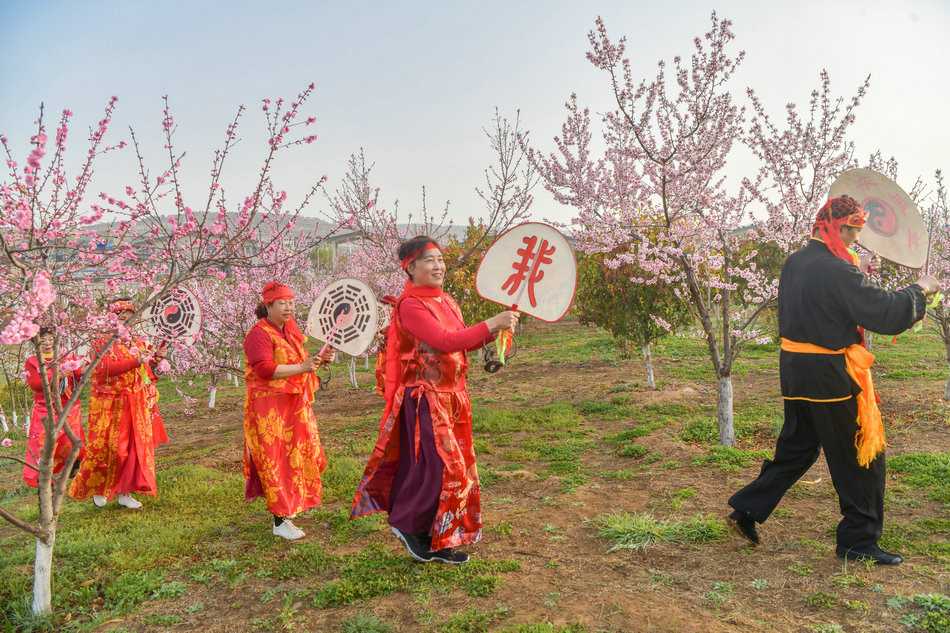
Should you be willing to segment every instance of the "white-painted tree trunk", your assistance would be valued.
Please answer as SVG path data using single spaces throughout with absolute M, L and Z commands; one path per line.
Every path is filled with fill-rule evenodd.
M 865 330 L 865 337 L 866 349 L 873 352 L 873 333 Z
M 641 348 L 645 361 L 647 377 L 647 381 L 649 388 L 656 389 L 656 386 L 652 361 L 651 351 L 649 341 L 641 346 Z
M 717 409 L 720 437 L 719 445 L 726 446 L 733 446 L 735 442 L 735 435 L 733 419 L 733 388 L 730 374 L 726 376 L 721 376 L 718 381 L 718 404 Z
M 351 384 L 354 388 L 358 388 L 358 383 L 356 373 L 356 358 L 352 357 L 347 364 L 348 374 Z
M 9 431 L 9 428 L 7 424 L 6 417 L 2 411 L 1 409 L 0 412 L 0 425 L 5 433 Z
M 32 611 L 35 617 L 46 617 L 52 615 L 51 598 L 51 578 L 53 547 L 55 540 L 55 529 L 51 529 L 49 538 L 47 543 L 37 537 L 34 573 L 34 581 Z
M 209 394 L 208 409 L 215 409 L 216 394 L 217 388 L 217 383 L 219 379 L 219 375 L 214 375 L 211 379 Z
M 368 355 L 364 357 L 364 369 L 367 370 L 369 369 L 369 364 Z
M 14 428 L 18 427 L 18 418 L 17 413 L 15 407 L 12 412 L 12 420 Z

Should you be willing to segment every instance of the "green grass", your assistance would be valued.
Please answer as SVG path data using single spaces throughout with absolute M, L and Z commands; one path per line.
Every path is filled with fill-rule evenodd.
M 217 556 L 219 552 L 202 549 L 209 543 L 244 532 L 243 480 L 236 476 L 194 466 L 177 466 L 158 474 L 159 499 L 143 497 L 144 509 L 132 513 L 112 504 L 101 510 L 90 503 L 67 503 L 63 506 L 54 555 L 56 570 L 53 579 L 53 609 L 60 612 L 120 616 L 135 610 L 142 602 L 152 599 L 167 599 L 175 593 L 183 592 L 182 586 L 169 579 L 168 569 L 190 557 Z M 31 594 L 31 578 L 17 567 L 33 563 L 34 547 L 32 540 L 21 534 L 2 539 L 3 563 L 0 570 L 0 624 L 10 623 L 15 617 L 11 607 Z M 36 519 L 36 506 L 31 498 L 4 502 L 28 522 Z M 93 607 L 99 593 L 106 597 L 101 607 Z M 169 529 L 170 525 L 187 525 L 189 529 Z
M 422 588 L 451 588 L 475 582 L 473 591 L 485 591 L 488 585 L 498 586 L 499 582 L 482 579 L 477 582 L 473 579 L 519 570 L 520 562 L 516 560 L 489 561 L 482 559 L 474 559 L 464 565 L 419 565 L 405 553 L 392 553 L 379 543 L 371 543 L 361 550 L 352 554 L 342 555 L 315 550 L 312 557 L 313 571 L 325 577 L 310 594 L 310 605 L 317 608 L 325 608 L 361 602 L 395 592 L 411 593 Z
M 397 629 L 373 613 L 361 612 L 353 616 L 342 620 L 341 623 L 341 633 L 397 633 Z
M 950 503 L 950 453 L 911 453 L 887 459 L 888 472 L 892 474 L 896 473 L 903 475 L 903 483 L 913 488 L 927 490 L 927 497 L 944 503 Z
M 760 465 L 763 459 L 770 459 L 773 451 L 767 450 L 746 450 L 723 446 L 711 446 L 709 454 L 691 458 L 691 464 L 703 466 L 715 466 L 727 472 L 740 472 L 744 468 Z
M 455 614 L 444 624 L 435 629 L 437 633 L 480 633 L 488 631 L 491 625 L 509 614 L 510 610 L 506 605 L 499 605 L 490 610 L 483 610 L 473 606 L 467 610 Z
M 584 633 L 586 629 L 580 623 L 573 623 L 562 626 L 554 624 L 550 622 L 534 622 L 529 624 L 517 624 L 509 625 L 502 629 L 497 629 L 498 633 Z
M 491 407 L 480 404 L 475 404 L 472 411 L 473 429 L 474 433 L 501 433 L 519 431 L 560 430 L 575 429 L 582 420 L 570 404 L 560 402 L 549 405 L 534 408 L 528 407 L 517 409 L 506 409 Z
M 590 399 L 581 401 L 578 406 L 578 410 L 585 415 L 608 421 L 628 419 L 635 417 L 637 413 L 637 408 L 624 402 L 624 398 L 613 398 L 609 401 Z
M 950 598 L 943 594 L 922 594 L 914 596 L 914 604 L 923 610 L 923 613 L 902 619 L 902 623 L 915 627 L 920 628 L 929 633 L 945 633 L 950 630 Z
M 666 520 L 658 519 L 648 514 L 642 514 L 621 512 L 600 517 L 595 520 L 596 536 L 608 540 L 613 544 L 609 551 L 621 549 L 642 549 L 662 542 L 682 544 L 715 542 L 725 537 L 728 531 L 725 522 L 719 519 L 698 515 L 679 520 Z
M 637 458 L 645 455 L 650 451 L 644 446 L 637 443 L 632 443 L 621 448 L 618 452 L 619 455 L 623 457 L 632 457 Z

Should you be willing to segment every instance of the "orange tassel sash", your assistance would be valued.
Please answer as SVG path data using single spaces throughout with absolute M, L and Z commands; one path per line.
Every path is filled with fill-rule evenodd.
M 862 390 L 858 397 L 858 412 L 857 421 L 860 428 L 855 437 L 855 444 L 859 464 L 866 467 L 881 453 L 886 445 L 882 417 L 876 401 L 870 369 L 875 356 L 859 343 L 836 351 L 808 343 L 797 342 L 782 338 L 782 349 L 789 352 L 819 354 L 841 354 L 845 356 L 847 373 L 859 386 Z

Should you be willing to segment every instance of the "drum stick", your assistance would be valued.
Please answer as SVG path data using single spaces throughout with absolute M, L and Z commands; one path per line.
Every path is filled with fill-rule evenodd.
M 324 345 L 320 350 L 317 356 L 321 358 L 323 354 L 330 345 L 330 341 L 333 337 L 342 321 L 344 315 L 348 314 L 348 310 L 343 310 L 337 318 L 333 328 L 331 330 Z

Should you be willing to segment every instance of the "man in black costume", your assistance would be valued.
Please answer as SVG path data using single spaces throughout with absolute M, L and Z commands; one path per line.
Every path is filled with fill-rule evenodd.
M 756 545 L 759 541 L 755 523 L 764 523 L 788 489 L 813 465 L 823 447 L 843 518 L 837 528 L 837 555 L 842 558 L 891 565 L 901 564 L 903 557 L 883 550 L 877 545 L 882 533 L 885 473 L 884 432 L 869 370 L 874 357 L 864 348 L 863 328 L 883 334 L 900 334 L 925 316 L 925 294 L 938 291 L 938 280 L 925 274 L 913 284 L 894 292 L 873 286 L 858 269 L 848 247 L 855 242 L 868 216 L 854 200 L 846 196 L 829 200 L 819 212 L 808 245 L 786 258 L 779 281 L 778 300 L 779 331 L 781 336 L 780 375 L 785 415 L 784 425 L 777 440 L 774 459 L 764 461 L 759 477 L 728 499 L 734 511 L 727 519 L 736 531 Z

